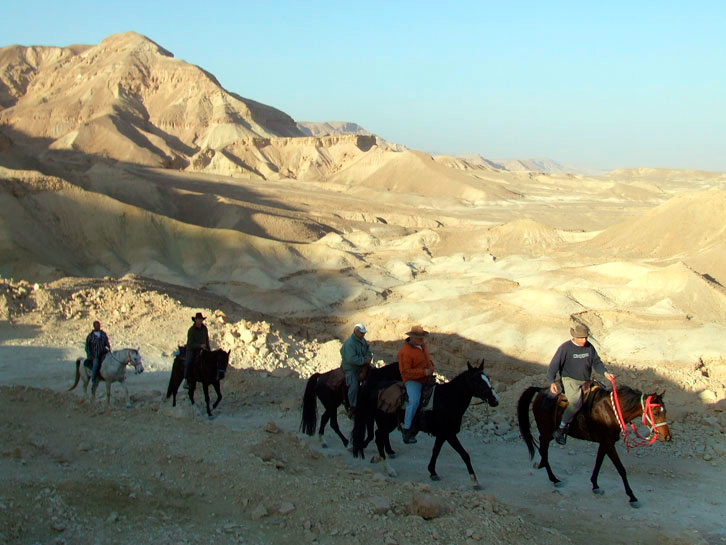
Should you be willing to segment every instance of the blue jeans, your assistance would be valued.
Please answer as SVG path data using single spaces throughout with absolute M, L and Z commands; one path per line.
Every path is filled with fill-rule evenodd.
M 90 380 L 93 386 L 97 385 L 98 381 L 98 374 L 100 369 L 101 359 L 100 355 L 97 355 L 92 358 L 92 366 Z
M 414 417 L 419 406 L 423 384 L 409 379 L 405 384 L 408 397 L 408 403 L 405 410 L 404 429 L 410 429 L 412 425 Z

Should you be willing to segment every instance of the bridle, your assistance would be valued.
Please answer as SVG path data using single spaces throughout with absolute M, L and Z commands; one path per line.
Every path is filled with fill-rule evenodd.
M 110 352 L 109 354 L 112 360 L 116 361 L 117 363 L 121 363 L 125 366 L 132 366 L 137 374 L 141 372 L 137 369 L 143 363 L 140 361 L 136 361 L 136 359 L 131 356 L 132 352 L 139 356 L 140 360 L 140 356 L 137 350 L 133 349 L 129 349 L 125 352 L 127 353 L 127 358 L 125 362 L 115 357 L 113 352 Z
M 653 402 L 653 395 L 646 396 L 641 393 L 640 401 L 642 412 L 642 423 L 649 428 L 650 432 L 648 437 L 641 436 L 634 425 L 630 422 L 630 427 L 639 440 L 630 439 L 630 433 L 625 422 L 617 393 L 614 379 L 610 378 L 613 388 L 610 394 L 611 403 L 620 428 L 627 451 L 640 446 L 650 446 L 656 442 L 659 436 L 658 427 L 667 425 L 666 421 L 656 424 L 653 415 L 653 409 L 662 405 Z

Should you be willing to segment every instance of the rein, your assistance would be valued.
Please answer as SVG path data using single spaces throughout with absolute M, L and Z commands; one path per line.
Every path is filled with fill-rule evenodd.
M 666 424 L 666 421 L 655 425 L 652 411 L 654 407 L 661 406 L 652 402 L 652 395 L 645 396 L 641 393 L 640 401 L 642 412 L 642 423 L 649 428 L 651 432 L 648 437 L 642 437 L 639 433 L 634 425 L 630 422 L 630 427 L 638 438 L 638 441 L 630 437 L 631 432 L 627 427 L 627 423 L 625 422 L 616 389 L 615 380 L 610 378 L 613 388 L 610 397 L 613 410 L 619 424 L 627 452 L 634 448 L 641 446 L 651 446 L 658 438 L 658 432 L 657 428 Z
M 127 350 L 127 358 L 126 362 L 122 362 L 124 366 L 129 366 L 127 365 L 133 366 L 135 370 L 137 367 L 137 365 L 133 358 L 131 356 L 131 350 Z M 117 363 L 121 363 L 121 360 L 116 358 L 112 350 L 109 354 L 112 360 L 116 361 Z

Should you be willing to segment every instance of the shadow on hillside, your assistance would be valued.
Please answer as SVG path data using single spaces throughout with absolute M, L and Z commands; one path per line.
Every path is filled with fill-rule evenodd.
M 208 174 L 189 173 L 172 168 L 152 167 L 114 160 L 74 150 L 50 149 L 51 139 L 33 138 L 6 126 L 0 130 L 15 143 L 4 149 L 0 146 L 0 165 L 12 169 L 35 170 L 49 176 L 57 176 L 88 191 L 102 194 L 129 205 L 182 222 L 203 227 L 229 229 L 250 235 L 282 242 L 309 242 L 331 232 L 338 232 L 335 228 L 310 219 L 305 211 L 291 205 L 272 191 L 255 191 L 252 186 L 258 183 L 271 184 L 247 178 Z M 302 225 L 305 239 L 297 240 L 288 236 L 279 236 L 265 225 L 264 217 L 269 217 L 272 223 L 276 220 L 296 223 Z M 114 180 L 114 173 L 110 171 L 94 172 L 92 167 L 101 165 L 114 169 L 118 179 Z M 133 181 L 140 181 L 147 185 L 141 189 Z

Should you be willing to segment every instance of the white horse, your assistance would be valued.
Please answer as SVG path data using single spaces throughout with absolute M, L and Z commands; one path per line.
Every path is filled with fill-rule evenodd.
M 106 382 L 107 403 L 110 405 L 111 382 L 119 382 L 125 390 L 127 407 L 131 406 L 128 389 L 125 382 L 126 366 L 133 366 L 136 374 L 142 373 L 144 369 L 141 357 L 137 349 L 128 348 L 109 352 L 103 358 L 99 367 L 98 379 Z M 91 374 L 91 369 L 84 365 L 85 358 L 77 358 L 76 363 L 76 368 L 75 381 L 69 390 L 73 390 L 77 385 L 80 378 L 83 382 L 84 393 L 87 393 Z M 91 399 L 95 402 L 95 387 L 92 386 Z

